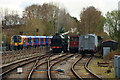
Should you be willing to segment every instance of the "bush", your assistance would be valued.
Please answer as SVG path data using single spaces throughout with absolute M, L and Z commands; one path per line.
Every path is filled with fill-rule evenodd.
M 114 51 L 112 51 L 107 54 L 102 58 L 105 60 L 109 60 L 114 59 L 114 55 L 120 55 L 120 51 L 118 50 Z

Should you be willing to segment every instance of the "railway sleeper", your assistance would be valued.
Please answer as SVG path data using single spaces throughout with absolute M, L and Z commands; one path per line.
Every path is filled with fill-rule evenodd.
M 107 62 L 99 62 L 96 64 L 100 67 L 109 67 L 109 63 Z

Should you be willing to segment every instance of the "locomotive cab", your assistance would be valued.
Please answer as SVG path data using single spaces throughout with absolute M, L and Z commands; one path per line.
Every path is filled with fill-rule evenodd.
M 19 49 L 20 49 L 21 45 L 20 47 L 20 42 L 21 44 L 22 40 L 21 36 L 12 36 L 12 37 L 11 41 L 12 39 L 11 45 L 14 50 Z
M 55 34 L 51 40 L 51 44 L 52 52 L 57 53 L 57 52 L 61 53 L 62 49 L 62 39 L 59 34 L 56 33 L 56 36 Z

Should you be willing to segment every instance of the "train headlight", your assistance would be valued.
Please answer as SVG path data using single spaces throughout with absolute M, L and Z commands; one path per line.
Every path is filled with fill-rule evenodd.
M 16 44 L 15 42 L 15 46 L 18 46 L 17 42 Z

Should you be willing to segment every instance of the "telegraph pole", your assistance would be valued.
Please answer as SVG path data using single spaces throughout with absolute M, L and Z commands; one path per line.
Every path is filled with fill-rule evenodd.
M 0 68 L 2 65 L 2 22 L 1 24 L 2 20 L 0 20 Z M 0 75 L 2 73 L 2 69 L 0 69 Z M 0 80 L 2 79 L 2 76 L 0 76 Z

